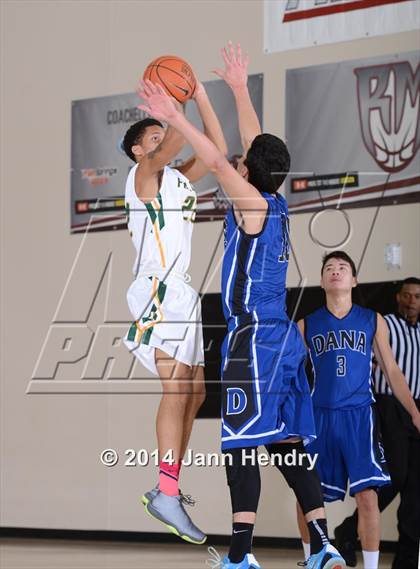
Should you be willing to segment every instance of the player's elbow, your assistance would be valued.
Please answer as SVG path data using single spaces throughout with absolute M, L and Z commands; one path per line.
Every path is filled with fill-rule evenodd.
M 251 134 L 243 135 L 241 137 L 241 142 L 243 150 L 243 153 L 246 154 L 250 148 L 253 142 L 256 137 L 257 136 L 261 134 L 261 130 L 257 131 L 256 131 Z
M 403 385 L 405 378 L 400 369 L 395 365 L 390 364 L 386 364 L 381 366 L 381 367 L 391 391 L 395 394 L 396 389 L 398 392 L 398 387 Z
M 242 136 L 241 138 L 241 142 L 243 150 L 243 152 L 245 155 L 248 151 L 252 143 L 252 139 L 249 137 Z
M 222 176 L 228 167 L 229 169 L 229 164 L 227 160 L 224 155 L 220 152 L 214 158 L 211 162 L 209 166 L 209 171 L 217 177 Z

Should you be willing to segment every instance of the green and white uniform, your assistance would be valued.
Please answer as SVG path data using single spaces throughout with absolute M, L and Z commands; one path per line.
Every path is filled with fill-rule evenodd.
M 135 192 L 135 174 L 138 164 L 130 170 L 127 180 L 125 192 L 125 202 L 128 218 L 128 227 L 136 252 L 136 258 L 133 268 L 135 279 L 129 288 L 127 294 L 127 301 L 134 320 L 124 340 L 129 350 L 133 352 L 145 367 L 157 375 L 155 360 L 155 348 L 159 348 L 175 359 L 190 366 L 204 365 L 204 359 L 200 300 L 197 292 L 186 283 L 190 280 L 186 272 L 189 266 L 191 254 L 191 242 L 197 199 L 196 194 L 187 178 L 178 171 L 167 166 L 164 169 L 159 192 L 154 200 L 146 204 L 139 199 Z

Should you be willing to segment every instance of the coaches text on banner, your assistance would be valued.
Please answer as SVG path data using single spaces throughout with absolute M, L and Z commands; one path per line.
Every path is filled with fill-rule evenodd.
M 71 232 L 99 231 L 126 228 L 126 220 L 124 196 L 126 178 L 130 169 L 134 164 L 121 149 L 121 143 L 125 133 L 131 124 L 145 117 L 144 113 L 137 108 L 140 101 L 136 93 L 111 96 L 73 101 L 72 106 L 71 202 Z M 207 92 L 222 125 L 228 147 L 228 157 L 233 164 L 242 151 L 234 100 L 229 87 L 222 80 L 204 82 Z M 196 221 L 205 221 L 223 218 L 226 212 L 227 202 L 223 193 L 216 180 L 211 174 L 194 184 L 198 195 Z M 249 77 L 248 83 L 251 97 L 259 118 L 262 122 L 263 75 L 254 75 Z M 187 102 L 186 115 L 199 129 L 203 128 L 194 102 Z M 172 164 L 175 168 L 178 162 L 190 157 L 193 150 L 187 146 Z

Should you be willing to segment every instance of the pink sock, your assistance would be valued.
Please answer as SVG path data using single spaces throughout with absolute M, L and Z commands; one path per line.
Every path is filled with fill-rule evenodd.
M 160 461 L 159 466 L 159 490 L 165 494 L 171 496 L 175 496 L 179 495 L 178 478 L 179 478 L 180 464 L 170 464 L 164 461 Z

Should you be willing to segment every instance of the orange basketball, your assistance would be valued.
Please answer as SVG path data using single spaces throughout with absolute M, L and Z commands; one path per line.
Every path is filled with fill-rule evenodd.
M 181 103 L 185 102 L 193 96 L 196 86 L 196 80 L 191 67 L 186 61 L 176 56 L 166 55 L 153 60 L 147 67 L 143 75 L 143 79 L 147 79 L 162 86 L 168 94 Z

